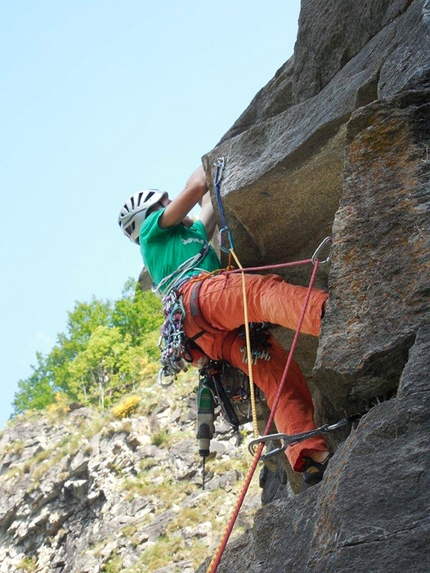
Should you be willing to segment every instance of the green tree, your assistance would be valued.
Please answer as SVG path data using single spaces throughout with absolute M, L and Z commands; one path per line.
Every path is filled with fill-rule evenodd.
M 57 343 L 46 358 L 46 367 L 50 378 L 57 388 L 61 389 L 71 400 L 81 400 L 80 396 L 76 392 L 76 385 L 71 375 L 69 364 L 73 362 L 80 352 L 84 351 L 90 339 L 93 332 L 100 326 L 104 326 L 108 327 L 112 321 L 112 305 L 110 302 L 100 301 L 94 298 L 89 303 L 83 302 L 76 302 L 73 311 L 68 313 L 67 329 L 66 333 L 60 333 L 57 338 Z
M 33 372 L 28 379 L 18 381 L 18 386 L 19 390 L 15 393 L 13 404 L 14 412 L 22 412 L 29 409 L 43 409 L 55 401 L 55 397 L 56 391 L 52 380 L 47 369 L 46 362 L 41 353 L 36 353 L 37 362 L 37 366 L 31 366 Z
M 159 331 L 163 318 L 161 302 L 152 292 L 142 292 L 135 280 L 131 279 L 126 283 L 121 298 L 113 303 L 109 301 L 101 301 L 94 298 L 89 302 L 77 302 L 73 310 L 68 315 L 66 332 L 58 334 L 56 344 L 46 356 L 37 353 L 37 366 L 33 368 L 33 374 L 26 380 L 20 381 L 13 405 L 16 413 L 32 408 L 41 409 L 55 402 L 55 396 L 59 391 L 70 401 L 81 401 L 88 404 L 97 404 L 103 408 L 124 393 L 136 387 L 142 380 L 144 376 L 154 375 L 158 368 L 159 350 L 157 346 Z
M 102 409 L 123 391 L 128 381 L 130 373 L 128 366 L 121 358 L 125 354 L 130 343 L 128 334 L 124 338 L 117 327 L 98 326 L 92 333 L 84 350 L 82 350 L 68 366 L 68 371 L 73 382 L 73 392 L 81 400 L 87 403 L 97 403 Z
M 131 344 L 136 345 L 141 345 L 146 335 L 155 331 L 160 328 L 163 321 L 162 307 L 160 299 L 154 295 L 151 291 L 142 291 L 137 283 L 131 278 L 126 284 L 123 291 L 121 300 L 115 301 L 112 318 L 113 325 L 118 327 L 123 335 L 128 334 L 131 338 Z

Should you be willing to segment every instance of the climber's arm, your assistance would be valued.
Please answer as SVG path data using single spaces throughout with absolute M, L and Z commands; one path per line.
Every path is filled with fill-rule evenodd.
M 201 203 L 201 212 L 199 218 L 203 223 L 205 227 L 207 235 L 209 240 L 211 239 L 215 230 L 216 222 L 214 209 L 212 204 L 210 194 L 208 190 L 203 197 Z
M 203 198 L 208 190 L 205 173 L 201 165 L 190 177 L 186 183 L 184 190 L 174 199 L 167 205 L 165 210 L 159 221 L 160 228 L 165 228 L 176 225 L 184 221 L 184 220 L 193 207 L 203 201 Z M 206 200 L 203 202 L 206 204 Z

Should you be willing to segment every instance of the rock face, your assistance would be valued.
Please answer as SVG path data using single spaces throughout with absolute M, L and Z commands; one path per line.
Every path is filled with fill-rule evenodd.
M 19 421 L 5 429 L 0 439 L 0 572 L 77 573 L 127 572 L 192 573 L 205 556 L 215 549 L 226 518 L 241 486 L 240 458 L 244 458 L 245 444 L 238 448 L 237 439 L 223 425 L 217 425 L 217 436 L 212 442 L 212 455 L 207 464 L 206 489 L 202 491 L 201 466 L 195 436 L 195 397 L 189 389 L 182 397 L 168 395 L 155 406 L 151 395 L 151 414 L 136 413 L 133 417 L 119 420 L 107 413 L 103 416 L 86 408 L 81 408 L 66 414 Z M 258 484 L 249 498 L 241 520 L 242 526 L 249 526 L 251 515 L 260 504 Z
M 425 321 L 429 303 L 429 206 L 430 163 L 426 155 L 430 139 L 430 90 L 424 89 L 404 92 L 394 99 L 375 102 L 355 112 L 348 124 L 343 194 L 333 227 L 333 261 L 330 273 L 329 288 L 332 295 L 324 326 L 324 332 L 318 352 L 317 368 L 322 390 L 339 410 L 353 404 L 361 410 L 371 397 L 395 390 L 420 325 Z
M 243 266 L 250 266 L 309 258 L 324 236 L 332 235 L 331 264 L 320 271 L 318 284 L 329 290 L 330 298 L 318 347 L 303 336 L 298 360 L 310 376 L 317 410 L 317 422 L 332 422 L 354 412 L 364 414 L 357 428 L 331 435 L 328 443 L 335 453 L 324 482 L 292 499 L 285 499 L 279 468 L 267 482 L 267 505 L 256 515 L 254 529 L 227 549 L 218 569 L 219 573 L 234 571 L 251 573 L 373 571 L 425 571 L 430 565 L 425 547 L 429 537 L 428 448 L 429 300 L 430 156 L 430 5 L 428 1 L 331 1 L 303 0 L 295 55 L 279 70 L 273 80 L 260 91 L 236 123 L 204 160 L 209 174 L 218 157 L 225 157 L 227 166 L 222 186 L 222 200 Z M 310 276 L 309 267 L 285 271 L 286 280 L 306 284 Z
M 430 422 L 429 373 L 430 327 L 420 330 L 401 379 L 397 397 L 371 409 L 345 442 L 338 448 L 322 483 L 310 489 L 293 499 L 279 499 L 267 505 L 257 513 L 253 529 L 228 547 L 217 571 L 221 573 L 236 571 L 253 573 L 312 572 L 318 573 L 355 571 L 360 573 L 389 571 L 396 572 L 420 573 L 430 568 L 430 557 L 427 550 L 430 528 L 428 494 L 430 483 L 428 468 L 429 461 L 428 430 Z M 206 571 L 202 566 L 199 573 Z
M 283 466 L 264 470 L 263 506 L 256 514 L 253 528 L 228 544 L 217 573 L 327 573 L 360 572 L 419 573 L 430 570 L 429 472 L 430 457 L 428 444 L 430 351 L 429 289 L 430 129 L 430 0 L 303 0 L 294 55 L 263 88 L 217 146 L 202 159 L 211 181 L 218 157 L 227 159 L 221 195 L 239 259 L 244 267 L 308 259 L 325 236 L 332 236 L 331 263 L 320 268 L 316 285 L 329 289 L 330 297 L 320 339 L 300 337 L 297 358 L 308 378 L 314 394 L 317 422 L 332 422 L 351 414 L 363 414 L 359 423 L 328 438 L 334 454 L 322 483 L 301 493 L 290 478 L 288 485 Z M 0 514 L 0 573 L 32 569 L 40 573 L 141 572 L 143 546 L 166 533 L 178 535 L 182 547 L 158 573 L 194 571 L 199 540 L 213 548 L 209 525 L 193 528 L 186 523 L 174 530 L 180 507 L 200 508 L 191 493 L 173 494 L 176 503 L 160 508 L 155 497 L 134 489 L 131 498 L 118 491 L 118 475 L 129 478 L 136 489 L 142 471 L 154 471 L 148 460 L 155 454 L 144 425 L 154 423 L 144 417 L 130 421 L 127 432 L 115 427 L 107 433 L 97 434 L 65 457 L 64 467 L 42 466 L 38 480 L 25 464 L 26 458 L 42 460 L 49 443 L 60 443 L 66 430 L 22 425 L 20 437 L 4 434 L 2 470 L 9 480 L 2 487 Z M 158 463 L 173 470 L 178 483 L 196 480 L 197 466 L 188 459 L 190 444 L 184 419 L 182 441 L 165 450 Z M 279 271 L 289 281 L 308 284 L 311 264 Z M 158 426 L 182 419 L 173 407 L 159 404 L 156 413 Z M 238 473 L 230 469 L 218 473 L 220 489 L 230 489 Z M 287 347 L 292 335 L 277 329 L 275 333 Z M 225 523 L 229 501 L 224 504 L 217 517 Z M 180 556 L 189 545 L 194 549 L 193 559 Z M 205 573 L 208 561 L 197 570 Z
M 216 148 L 204 158 L 207 171 L 213 173 L 213 165 L 218 157 L 225 156 L 228 164 L 222 188 L 224 205 L 243 264 L 268 263 L 308 257 L 324 237 L 331 234 L 334 217 L 344 190 L 344 160 L 347 126 L 353 112 L 376 100 L 385 100 L 405 91 L 424 87 L 429 66 L 428 33 L 428 6 L 421 1 L 370 1 L 358 3 L 353 0 L 342 1 L 304 0 L 302 4 L 295 54 L 257 96 Z M 305 280 L 310 274 L 304 271 L 300 276 Z

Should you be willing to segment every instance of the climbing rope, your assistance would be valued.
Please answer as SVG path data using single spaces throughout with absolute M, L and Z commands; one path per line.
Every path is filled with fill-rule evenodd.
M 222 205 L 220 187 L 226 161 L 222 158 L 216 163 L 215 188 L 222 224 L 220 235 L 220 245 L 222 240 L 222 234 L 227 233 L 229 248 L 221 247 L 224 251 L 228 252 L 234 257 L 239 268 L 232 270 L 224 271 L 225 273 L 234 272 L 241 272 L 244 301 L 244 318 L 246 331 L 247 351 L 249 370 L 250 388 L 253 388 L 252 367 L 249 326 L 248 320 L 245 275 L 245 271 L 260 270 L 264 267 L 256 267 L 245 269 L 241 266 L 235 254 L 231 235 L 226 224 L 224 211 Z M 320 253 L 330 239 L 328 236 L 319 246 L 311 259 L 278 265 L 275 267 L 290 266 L 306 263 L 312 263 L 314 267 L 308 287 L 306 296 L 285 367 L 264 433 L 264 437 L 268 435 L 276 412 L 289 370 L 302 326 L 316 276 L 320 263 L 318 257 Z M 264 441 L 259 442 L 255 434 L 257 426 L 255 413 L 254 432 L 254 443 L 256 447 L 253 460 L 236 504 L 206 573 L 215 573 L 219 564 L 235 523 L 263 451 Z M 255 399 L 252 399 L 252 405 L 255 410 Z M 275 268 L 271 265 L 263 268 Z
M 253 376 L 253 369 L 252 364 L 253 364 L 251 344 L 250 328 L 248 316 L 248 309 L 246 289 L 245 273 L 241 272 L 242 284 L 242 291 L 244 307 L 244 325 L 245 329 L 246 351 L 250 392 L 250 401 L 251 407 L 254 437 L 258 437 L 258 424 L 256 406 L 255 392 Z M 243 269 L 233 249 L 231 247 L 230 251 L 240 269 Z
M 243 268 L 234 250 L 234 245 L 230 229 L 227 226 L 223 203 L 221 199 L 221 183 L 225 168 L 225 160 L 223 157 L 218 159 L 215 165 L 216 169 L 214 183 L 219 211 L 222 224 L 219 235 L 219 240 L 220 248 L 229 254 L 235 261 L 241 274 L 242 281 L 242 291 L 244 311 L 244 320 L 246 347 L 246 352 L 248 367 L 248 372 L 250 392 L 250 401 L 251 407 L 254 437 L 258 437 L 258 425 L 254 384 L 253 377 L 251 340 L 249 323 L 245 273 L 243 272 Z M 223 232 L 227 235 L 228 246 L 223 246 Z
M 242 489 L 226 528 L 222 536 L 219 544 L 215 552 L 212 560 L 207 570 L 207 573 L 215 573 L 217 569 L 226 546 L 232 531 L 245 497 L 262 454 L 264 443 L 260 442 L 255 452 L 253 460 L 247 475 Z M 288 358 L 271 411 L 269 418 L 264 431 L 264 436 L 269 434 L 270 429 L 290 367 L 309 301 L 319 264 L 318 259 L 315 259 L 314 267 L 303 306 L 302 311 L 289 354 Z

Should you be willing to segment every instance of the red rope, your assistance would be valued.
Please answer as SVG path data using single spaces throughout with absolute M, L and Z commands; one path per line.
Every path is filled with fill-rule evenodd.
M 310 298 L 311 292 L 319 265 L 318 259 L 316 259 L 307 292 L 302 311 L 296 331 L 293 340 L 287 361 L 274 403 L 273 404 L 269 418 L 263 435 L 268 435 L 280 398 L 288 373 L 293 357 L 304 319 L 305 314 Z
M 263 266 L 245 268 L 225 270 L 222 271 L 222 274 L 227 274 L 240 272 L 253 271 L 267 270 L 271 269 L 275 269 L 303 264 L 311 263 L 313 259 L 306 259 L 304 260 L 296 261 Z
M 254 456 L 253 462 L 245 479 L 245 482 L 235 507 L 208 569 L 206 573 L 215 573 L 217 569 L 230 536 L 252 479 L 261 456 L 263 450 L 264 444 L 261 442 Z M 303 306 L 302 311 L 289 354 L 279 386 L 278 391 L 271 409 L 271 413 L 263 435 L 268 435 L 280 398 L 288 373 L 306 312 L 319 264 L 318 258 L 316 259 Z M 305 262 L 312 262 L 310 260 L 290 264 L 299 264 Z M 253 269 L 239 269 L 240 271 L 247 270 L 255 270 Z M 230 273 L 235 271 L 226 271 Z

